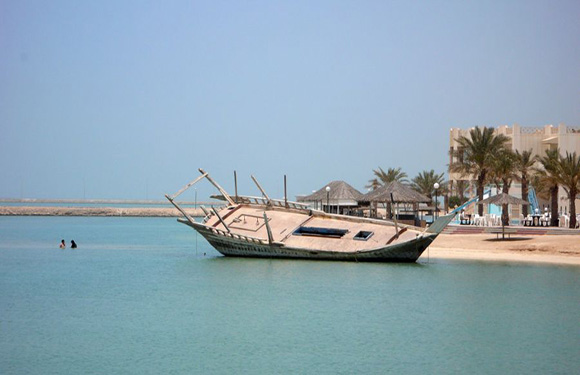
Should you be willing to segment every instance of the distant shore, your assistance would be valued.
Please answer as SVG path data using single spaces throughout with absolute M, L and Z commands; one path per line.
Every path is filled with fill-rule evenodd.
M 181 217 L 183 216 L 175 207 L 77 207 L 43 206 L 0 206 L 0 216 L 106 216 L 147 217 Z M 191 217 L 203 217 L 205 213 L 199 208 L 185 208 L 185 210 Z
M 99 204 L 103 205 L 112 204 L 147 205 L 170 205 L 167 200 L 133 200 L 111 199 L 53 199 L 31 198 L 0 198 L 0 203 L 20 203 L 29 205 L 41 203 L 73 204 Z M 180 201 L 180 204 L 185 205 L 204 205 L 208 206 L 216 203 L 215 201 L 209 202 L 198 202 Z
M 441 234 L 423 254 L 418 262 L 425 262 L 429 259 L 446 259 L 519 262 L 570 265 L 580 266 L 580 235 L 532 235 L 498 241 L 495 236 L 488 234 Z

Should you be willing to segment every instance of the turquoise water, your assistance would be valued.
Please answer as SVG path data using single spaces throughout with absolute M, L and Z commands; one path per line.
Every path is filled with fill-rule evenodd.
M 380 264 L 223 258 L 199 237 L 191 230 L 169 218 L 140 218 L 0 217 L 0 374 L 342 374 L 577 374 L 580 367 L 580 267 L 538 266 L 521 264 L 438 261 L 416 264 Z M 57 247 L 62 238 L 76 241 L 80 248 L 61 250 Z

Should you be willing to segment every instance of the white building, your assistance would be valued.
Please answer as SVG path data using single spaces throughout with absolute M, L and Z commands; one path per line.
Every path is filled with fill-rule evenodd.
M 580 156 L 580 127 L 570 127 L 560 123 L 558 126 L 548 125 L 541 127 L 526 127 L 515 124 L 511 127 L 504 125 L 500 126 L 495 129 L 495 134 L 503 134 L 509 138 L 508 147 L 515 151 L 519 151 L 532 150 L 533 155 L 537 155 L 544 156 L 546 150 L 553 149 L 559 149 L 562 156 L 568 153 L 576 152 Z M 467 188 L 467 196 L 472 197 L 476 195 L 476 188 L 475 181 L 473 177 L 467 179 L 456 173 L 449 172 L 450 185 L 449 183 L 449 196 L 460 195 L 457 189 L 461 180 Z M 469 138 L 471 129 L 451 128 L 450 133 L 450 151 L 456 150 L 460 147 L 456 140 L 462 136 Z M 563 188 L 560 188 L 559 195 L 559 212 L 569 212 L 570 203 Z M 520 197 L 521 187 L 515 180 L 510 189 L 510 194 Z M 519 215 L 519 207 L 514 207 L 509 216 Z M 546 200 L 539 199 L 540 206 L 548 206 L 549 202 Z M 576 212 L 580 212 L 580 201 L 576 201 Z M 449 164 L 454 162 L 451 151 L 450 153 Z

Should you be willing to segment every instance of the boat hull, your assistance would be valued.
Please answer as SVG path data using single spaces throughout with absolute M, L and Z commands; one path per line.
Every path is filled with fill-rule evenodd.
M 254 241 L 249 241 L 232 236 L 220 231 L 215 231 L 210 228 L 197 224 L 194 228 L 218 251 L 225 256 L 261 258 L 277 258 L 344 261 L 367 262 L 415 262 L 435 238 L 437 234 L 428 234 L 424 236 L 419 236 L 413 240 L 376 249 L 352 252 L 317 250 L 288 247 L 283 244 Z

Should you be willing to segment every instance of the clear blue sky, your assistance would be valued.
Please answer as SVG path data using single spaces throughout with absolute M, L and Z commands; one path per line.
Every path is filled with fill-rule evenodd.
M 150 1 L 46 1 L 0 0 L 0 197 L 162 199 L 164 193 L 173 193 L 198 175 L 197 167 L 205 168 L 228 190 L 233 192 L 233 170 L 237 170 L 240 193 L 259 195 L 248 175 L 254 174 L 273 198 L 283 196 L 283 175 L 287 173 L 290 196 L 311 192 L 332 180 L 343 179 L 362 191 L 376 167 L 400 167 L 411 177 L 424 170 L 447 171 L 449 128 L 520 123 L 524 127 L 563 123 L 580 127 L 580 2 L 576 1 Z M 197 189 L 201 199 L 214 191 L 205 183 Z

